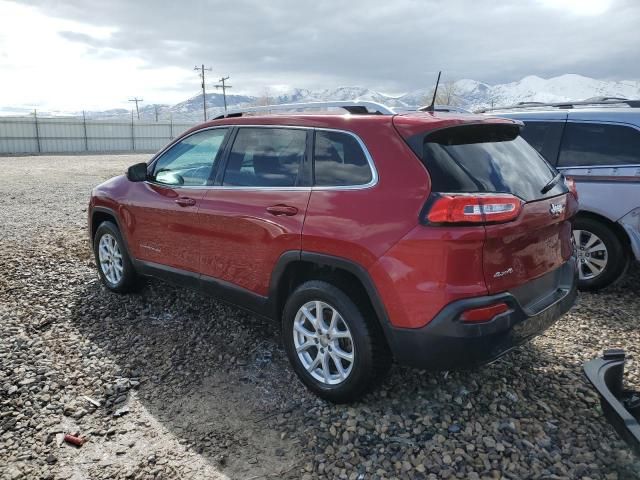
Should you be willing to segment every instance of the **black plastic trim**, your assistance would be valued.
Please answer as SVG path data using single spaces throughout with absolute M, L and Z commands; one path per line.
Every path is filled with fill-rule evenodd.
M 134 260 L 134 265 L 137 272 L 143 275 L 161 279 L 178 286 L 191 288 L 213 296 L 218 300 L 225 302 L 259 315 L 271 318 L 271 312 L 269 306 L 268 298 L 255 293 L 226 281 L 184 270 L 146 261 Z
M 272 312 L 273 318 L 277 317 L 278 311 L 278 306 L 283 299 L 278 298 L 278 288 L 281 282 L 281 278 L 289 264 L 293 262 L 300 261 L 322 266 L 327 266 L 342 269 L 354 275 L 362 284 L 367 294 L 376 314 L 380 324 L 386 334 L 391 331 L 391 324 L 388 316 L 375 285 L 366 269 L 360 265 L 346 258 L 313 252 L 299 251 L 290 251 L 284 253 L 279 259 L 273 271 L 270 282 L 269 297 L 268 305 Z
M 228 160 L 232 146 L 235 142 L 236 137 L 238 132 L 238 127 L 234 125 L 230 127 L 230 132 L 227 140 L 226 140 L 223 152 L 219 162 L 219 167 L 216 171 L 216 175 L 212 183 L 215 186 L 220 186 L 223 184 L 223 180 L 226 169 L 227 168 Z
M 606 350 L 602 357 L 586 362 L 583 367 L 586 377 L 599 394 L 602 410 L 607 420 L 614 428 L 618 434 L 631 448 L 636 454 L 640 456 L 640 392 L 628 391 L 623 388 L 623 381 L 625 358 L 625 351 L 618 349 Z M 626 407 L 632 404 L 632 412 Z
M 344 269 L 358 278 L 364 287 L 381 326 L 387 336 L 392 327 L 388 316 L 374 283 L 366 269 L 360 265 L 350 260 L 340 257 L 323 254 L 301 251 L 301 260 L 304 261 L 321 265 L 325 265 Z
M 91 214 L 88 221 L 89 225 L 89 229 L 88 231 L 90 238 L 90 244 L 93 249 L 93 231 L 94 233 L 93 217 L 96 212 L 106 213 L 112 216 L 120 232 L 126 248 L 130 258 L 133 258 L 128 243 L 124 229 L 121 227 L 120 220 L 117 214 L 114 210 L 107 207 L 98 206 L 91 208 Z

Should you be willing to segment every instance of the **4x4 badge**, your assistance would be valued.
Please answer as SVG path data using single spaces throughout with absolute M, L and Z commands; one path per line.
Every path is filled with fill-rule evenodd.
M 551 203 L 550 206 L 549 211 L 552 217 L 557 217 L 563 213 L 564 213 L 565 209 L 565 205 L 563 204 L 557 204 Z

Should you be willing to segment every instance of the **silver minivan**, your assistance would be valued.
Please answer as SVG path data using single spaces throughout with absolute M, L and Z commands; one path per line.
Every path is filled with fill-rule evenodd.
M 522 120 L 525 126 L 521 135 L 567 178 L 573 178 L 576 183 L 580 202 L 580 210 L 574 223 L 573 232 L 579 260 L 579 287 L 584 290 L 597 290 L 615 282 L 623 276 L 631 261 L 640 261 L 640 101 L 612 98 L 599 98 L 580 102 L 546 104 L 528 103 L 492 110 L 491 115 Z

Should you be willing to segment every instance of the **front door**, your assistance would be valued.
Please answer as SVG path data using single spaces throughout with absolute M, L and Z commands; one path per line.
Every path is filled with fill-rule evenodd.
M 202 237 L 200 268 L 206 282 L 208 276 L 229 283 L 262 296 L 267 296 L 271 274 L 280 256 L 286 251 L 300 251 L 302 230 L 306 209 L 310 195 L 307 147 L 307 130 L 298 128 L 248 127 L 238 127 L 224 170 L 219 172 L 217 185 L 207 190 L 199 208 L 200 228 L 207 230 Z
M 131 249 L 138 260 L 186 271 L 198 272 L 199 262 L 200 236 L 197 212 L 207 187 L 211 185 L 220 148 L 229 129 L 224 127 L 199 131 L 188 136 L 178 142 L 160 156 L 150 167 L 149 181 L 131 184 L 137 191 L 132 195 L 128 195 L 128 204 L 126 208 L 132 217 L 128 223 L 134 226 L 130 232 Z

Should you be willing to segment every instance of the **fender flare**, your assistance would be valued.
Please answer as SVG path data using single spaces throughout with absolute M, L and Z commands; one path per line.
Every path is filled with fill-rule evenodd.
M 289 264 L 299 261 L 317 265 L 333 267 L 343 269 L 356 277 L 362 284 L 387 339 L 391 333 L 392 326 L 385 308 L 377 289 L 367 270 L 361 265 L 347 258 L 307 251 L 289 251 L 282 254 L 278 260 L 272 272 L 269 287 L 269 296 L 273 317 L 277 319 L 278 289 L 282 278 Z
M 135 264 L 135 259 L 129 246 L 127 235 L 121 226 L 121 223 L 118 215 L 113 209 L 106 207 L 100 206 L 96 206 L 91 209 L 91 212 L 89 218 L 89 228 L 90 244 L 93 250 L 93 234 L 94 230 L 93 219 L 95 213 L 98 212 L 107 214 L 111 216 L 114 220 L 122 237 L 125 244 L 125 247 L 130 258 Z

